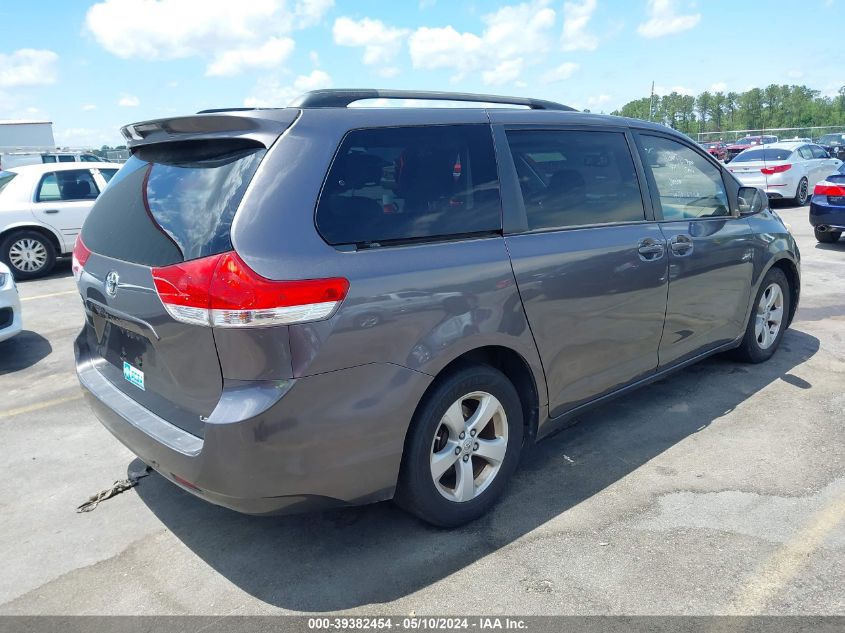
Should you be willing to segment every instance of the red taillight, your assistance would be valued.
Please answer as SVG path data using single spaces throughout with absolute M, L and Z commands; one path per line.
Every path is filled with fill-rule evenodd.
M 75 279 L 77 282 L 81 278 L 81 274 L 84 267 L 92 252 L 86 247 L 81 238 L 81 236 L 77 236 L 72 255 L 72 272 Z
M 792 168 L 792 164 L 785 164 L 771 167 L 760 168 L 762 169 L 760 170 L 763 174 L 770 175 L 784 172 Z
M 814 189 L 814 195 L 818 195 L 836 197 L 845 197 L 845 186 L 832 183 L 826 181 L 822 181 L 817 183 Z
M 234 251 L 152 270 L 156 289 L 165 307 L 174 319 L 188 323 L 226 327 L 266 326 L 299 323 L 324 319 L 331 315 L 346 295 L 350 283 L 344 278 L 292 281 L 276 281 L 267 279 L 257 274 Z

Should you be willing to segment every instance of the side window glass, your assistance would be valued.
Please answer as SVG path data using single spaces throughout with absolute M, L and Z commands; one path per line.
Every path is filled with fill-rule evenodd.
M 346 135 L 329 170 L 316 213 L 316 224 L 324 239 L 331 244 L 367 244 L 400 240 L 409 240 L 501 230 L 501 207 L 491 129 L 486 125 L 459 125 L 455 126 L 402 127 L 353 130 Z
M 825 159 L 829 158 L 828 154 L 822 147 L 815 145 L 809 147 L 814 158 Z
M 730 212 L 724 185 L 720 170 L 698 153 L 679 142 L 662 137 L 641 135 L 640 138 L 643 161 L 653 177 L 664 219 L 669 220 L 678 220 L 710 217 L 729 216 Z
M 812 150 L 809 146 L 801 146 L 798 151 L 802 158 L 809 160 L 814 158 Z
M 39 202 L 57 201 L 62 199 L 59 190 L 55 173 L 49 173 L 42 178 L 37 194 L 36 199 Z
M 72 155 L 59 155 L 58 157 L 58 161 L 61 162 L 75 162 L 75 157 Z
M 506 133 L 514 161 L 524 201 L 529 229 L 559 228 L 585 225 L 641 221 L 646 219 L 635 168 L 624 134 L 617 132 L 545 130 L 513 130 Z
M 57 160 L 56 156 L 52 155 L 42 155 L 42 162 L 45 163 L 55 163 L 58 161 Z
M 96 199 L 99 194 L 99 190 L 90 171 L 85 170 L 66 171 L 54 172 L 47 175 L 42 179 L 36 198 L 38 202 L 92 200 Z

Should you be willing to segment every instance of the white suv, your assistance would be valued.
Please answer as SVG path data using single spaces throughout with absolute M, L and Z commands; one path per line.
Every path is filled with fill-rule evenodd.
M 17 279 L 29 279 L 47 274 L 52 268 L 57 256 L 69 255 L 84 221 L 99 194 L 122 165 L 110 163 L 88 163 L 75 162 L 21 166 L 0 172 L 0 260 L 7 264 Z

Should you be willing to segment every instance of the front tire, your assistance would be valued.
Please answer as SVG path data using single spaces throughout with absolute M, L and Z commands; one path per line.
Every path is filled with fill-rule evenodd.
M 815 237 L 819 243 L 834 243 L 838 241 L 842 234 L 840 231 L 820 231 L 816 228 L 814 228 Z
M 404 454 L 394 501 L 405 510 L 438 527 L 456 527 L 480 517 L 492 507 L 501 495 L 518 462 L 523 436 L 523 419 L 521 402 L 514 386 L 503 373 L 488 365 L 475 365 L 445 376 L 424 399 L 416 412 L 406 439 Z
M 735 352 L 737 359 L 745 362 L 758 363 L 768 360 L 778 348 L 785 332 L 791 308 L 791 290 L 785 274 L 780 268 L 771 268 L 760 285 L 742 342 Z
M 38 231 L 24 230 L 11 233 L 0 243 L 0 259 L 9 266 L 16 280 L 23 280 L 32 279 L 46 275 L 53 269 L 56 257 L 55 248 L 50 240 Z
M 799 182 L 793 200 L 796 206 L 803 206 L 806 204 L 809 197 L 809 187 L 807 178 L 802 178 Z

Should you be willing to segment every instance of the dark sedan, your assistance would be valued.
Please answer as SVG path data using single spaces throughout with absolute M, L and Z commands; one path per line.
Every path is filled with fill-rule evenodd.
M 827 243 L 833 243 L 838 241 L 845 229 L 845 163 L 839 167 L 837 172 L 827 177 L 816 185 L 811 200 L 809 216 L 817 241 Z
M 817 143 L 820 145 L 834 158 L 845 161 L 845 133 L 833 133 L 822 136 Z

